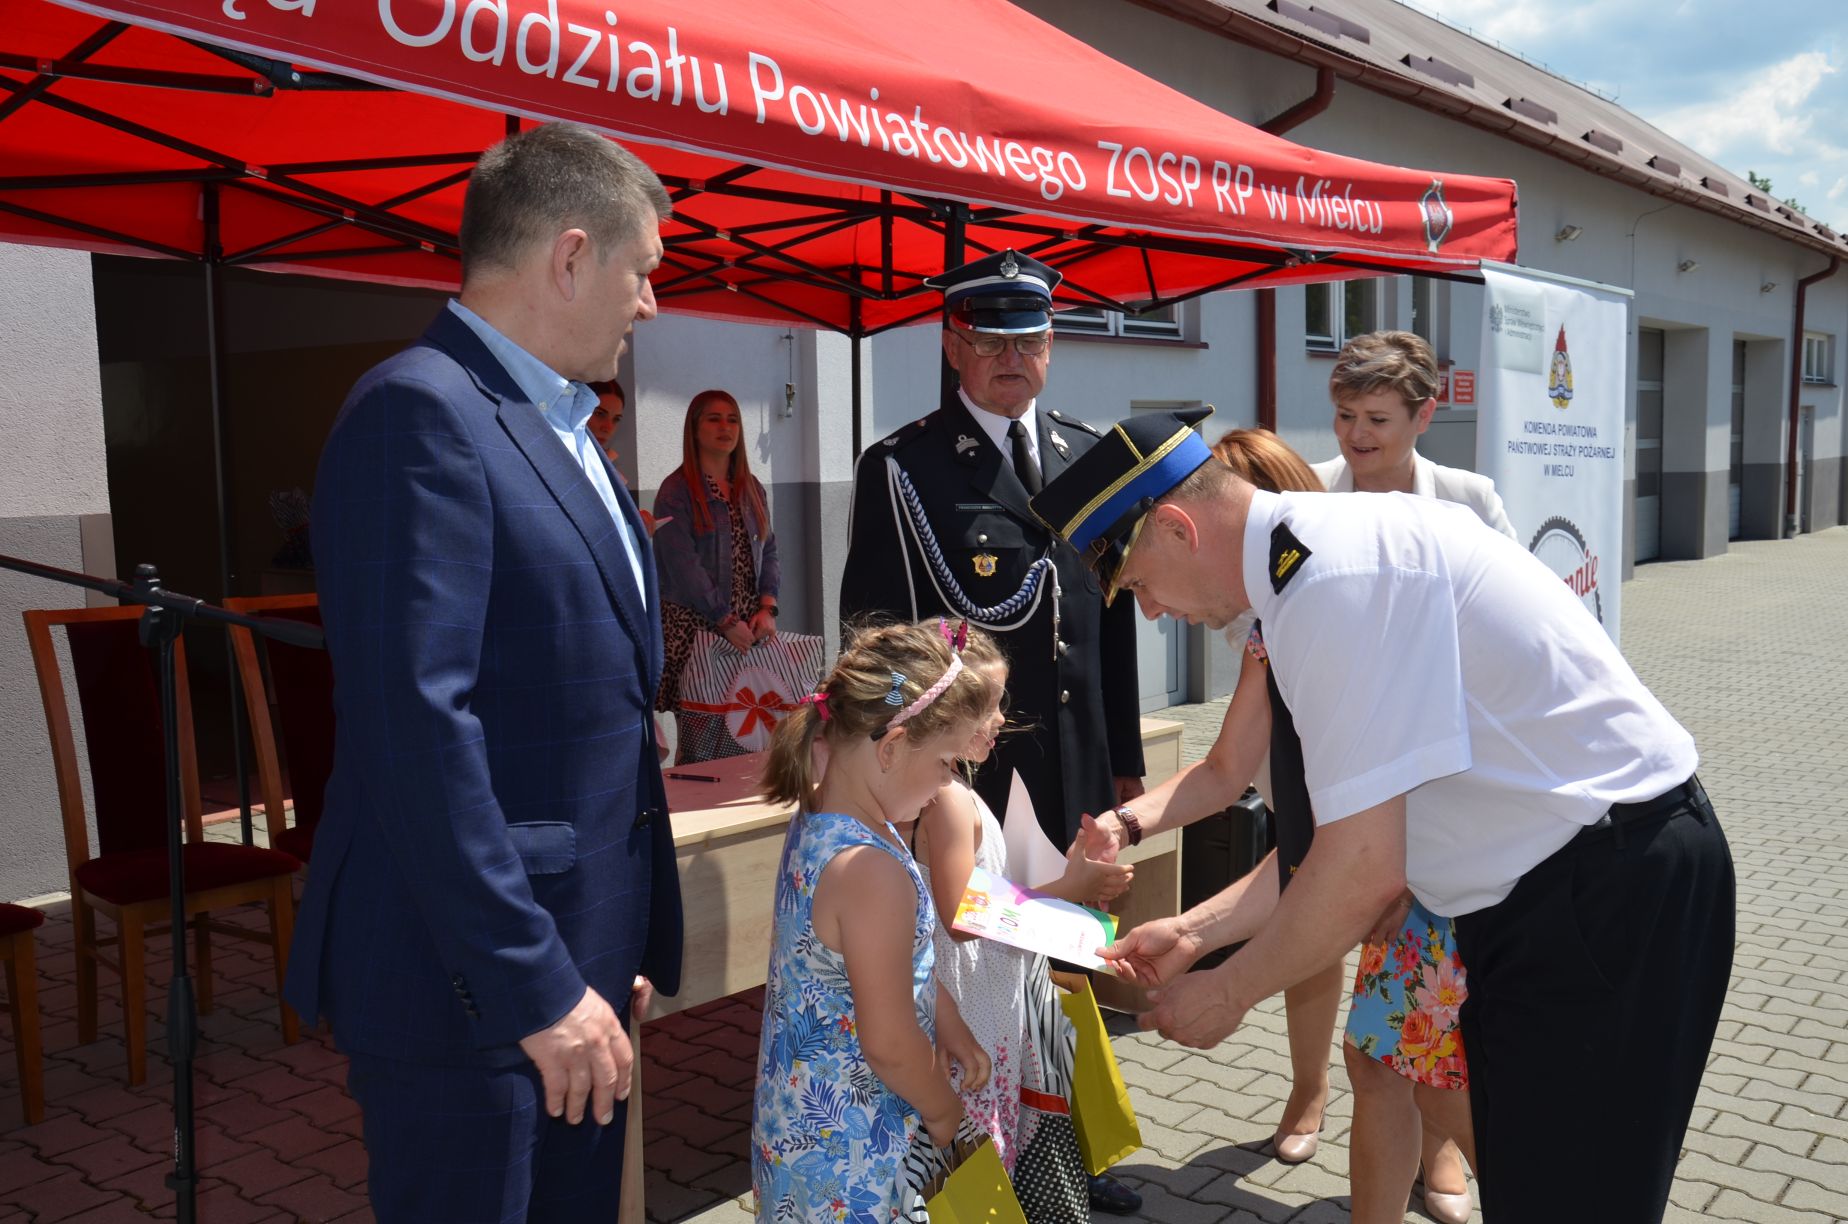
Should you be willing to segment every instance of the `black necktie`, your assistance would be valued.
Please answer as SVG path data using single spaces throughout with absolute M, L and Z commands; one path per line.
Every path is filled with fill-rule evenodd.
M 1043 485 L 1040 470 L 1032 455 L 1024 425 L 1018 418 L 1010 423 L 1008 432 L 1012 445 L 1012 460 L 1015 472 L 1030 495 L 1036 495 L 1041 492 Z

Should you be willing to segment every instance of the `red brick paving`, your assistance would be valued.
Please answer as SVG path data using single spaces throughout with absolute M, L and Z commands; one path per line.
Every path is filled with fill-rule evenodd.
M 282 1107 L 302 1116 L 321 1129 L 330 1129 L 343 1120 L 358 1117 L 358 1107 L 342 1088 L 320 1083 L 313 1091 L 281 1101 Z
M 244 1194 L 261 1196 L 306 1178 L 312 1171 L 297 1164 L 285 1163 L 269 1150 L 259 1149 L 227 1162 L 215 1162 L 212 1167 L 215 1174 Z
M 363 1143 L 355 1138 L 333 1147 L 302 1157 L 297 1163 L 301 1166 L 324 1173 L 339 1187 L 363 1194 L 368 1168 L 367 1155 Z
M 85 1182 L 81 1174 L 74 1170 L 67 1170 L 59 1176 L 37 1182 L 7 1194 L 0 1205 L 22 1208 L 40 1222 L 56 1221 L 114 1202 L 134 1202 L 125 1196 L 101 1190 Z
M 67 1218 L 67 1224 L 145 1224 L 149 1217 L 130 1200 L 118 1200 Z
M 297 1219 L 307 1221 L 331 1221 L 365 1208 L 366 1202 L 363 1192 L 358 1194 L 341 1188 L 325 1175 L 317 1175 L 278 1190 L 264 1197 L 263 1202 L 290 1212 Z
M 227 1184 L 220 1184 L 202 1191 L 197 1197 L 198 1217 L 199 1224 L 266 1224 L 270 1221 L 294 1219 L 279 1207 L 258 1205 L 243 1198 L 234 1188 Z
M 127 1195 L 138 1201 L 144 1209 L 151 1211 L 161 1208 L 171 1208 L 172 1192 L 167 1188 L 165 1179 L 172 1169 L 171 1162 L 164 1155 L 159 1161 L 126 1174 L 100 1181 L 97 1188 Z
M 68 906 L 50 905 L 37 943 L 48 1116 L 38 1127 L 23 1126 L 9 1026 L 0 1021 L 0 1224 L 101 1224 L 174 1218 L 173 1194 L 164 1182 L 172 1167 L 171 1070 L 165 1059 L 167 940 L 149 941 L 149 1081 L 134 1089 L 127 1085 L 119 990 L 107 969 L 100 974 L 99 1040 L 79 1046 Z M 214 956 L 215 1010 L 201 1019 L 201 1041 L 195 1065 L 197 1200 L 201 1224 L 268 1224 L 293 1221 L 368 1222 L 373 1218 L 365 1200 L 367 1164 L 359 1112 L 346 1093 L 346 1061 L 324 1033 L 310 1032 L 293 1048 L 281 1044 L 272 972 L 265 957 L 227 949 Z M 649 1183 L 665 1192 L 668 1166 L 682 1180 L 738 1162 L 754 1071 L 755 1019 L 762 1000 L 754 995 L 686 1012 L 649 1027 L 643 1074 L 651 1132 L 670 1131 L 650 1151 Z M 678 1218 L 661 1212 L 676 1196 L 663 1192 L 653 1218 Z M 260 913 L 225 916 L 256 927 Z
M 149 1165 L 165 1163 L 164 1153 L 138 1146 L 125 1137 L 118 1135 L 103 1141 L 62 1154 L 58 1160 L 78 1170 L 86 1180 L 94 1184 Z

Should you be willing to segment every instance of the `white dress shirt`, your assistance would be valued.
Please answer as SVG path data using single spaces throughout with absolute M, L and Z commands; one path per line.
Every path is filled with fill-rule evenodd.
M 447 306 L 479 337 L 542 416 L 585 475 L 611 515 L 621 539 L 634 577 L 638 599 L 646 608 L 646 589 L 637 542 L 626 516 L 621 511 L 610 475 L 615 470 L 585 426 L 597 403 L 597 395 L 586 384 L 565 379 L 468 308 L 452 298 Z
M 988 411 L 974 403 L 960 386 L 956 392 L 975 420 L 1011 465 L 1013 452 L 1013 444 L 1008 432 L 1014 418 Z M 1036 399 L 1030 401 L 1019 418 L 1026 432 L 1027 443 L 1035 464 L 1043 470 L 1040 460 L 1036 418 Z
M 1274 494 L 1256 491 L 1245 530 L 1243 572 L 1247 593 L 1262 624 L 1272 670 L 1301 736 L 1307 782 L 1317 825 L 1329 824 L 1404 794 L 1407 807 L 1407 879 L 1420 901 L 1437 914 L 1457 917 L 1502 901 L 1522 876 L 1616 803 L 1651 800 L 1688 778 L 1698 762 L 1694 741 L 1641 682 L 1579 599 L 1541 561 L 1458 505 L 1401 494 Z M 1308 555 L 1279 593 L 1269 573 L 1273 528 L 1285 523 Z

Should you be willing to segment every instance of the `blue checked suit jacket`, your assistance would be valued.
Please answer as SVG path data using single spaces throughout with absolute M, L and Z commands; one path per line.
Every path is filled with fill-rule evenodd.
M 286 997 L 306 1019 L 327 1018 L 342 1048 L 411 1061 L 506 1066 L 524 1060 L 517 1041 L 559 1020 L 591 985 L 625 1017 L 633 976 L 645 972 L 664 994 L 678 989 L 682 927 L 681 900 L 654 732 L 652 700 L 663 665 L 653 554 L 633 502 L 612 471 L 619 504 L 642 551 L 645 606 L 615 524 L 584 472 L 505 370 L 461 320 L 445 309 L 418 343 L 374 368 L 354 388 L 330 433 L 317 472 L 312 528 L 321 611 L 335 675 L 336 754 L 295 933 Z

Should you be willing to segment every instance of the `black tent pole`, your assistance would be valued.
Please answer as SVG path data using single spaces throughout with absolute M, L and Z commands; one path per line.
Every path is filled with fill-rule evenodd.
M 230 500 L 226 459 L 228 446 L 223 367 L 222 254 L 219 189 L 216 183 L 203 185 L 204 240 L 202 250 L 204 270 L 205 325 L 209 398 L 213 431 L 214 484 L 216 496 L 221 599 L 235 595 L 229 511 Z M 226 656 L 234 767 L 239 799 L 241 842 L 253 845 L 254 834 L 246 751 L 243 701 L 234 653 L 227 637 Z
M 851 346 L 850 363 L 852 463 L 856 465 L 863 449 L 863 428 L 862 413 L 863 391 L 862 344 L 864 340 L 863 330 L 862 301 L 857 295 L 849 298 L 849 337 Z
M 956 201 L 946 201 L 947 210 L 944 231 L 944 271 L 963 264 L 965 256 L 965 225 L 968 214 L 967 205 Z M 946 354 L 940 356 L 940 403 L 947 404 L 953 399 L 957 383 L 955 373 Z

